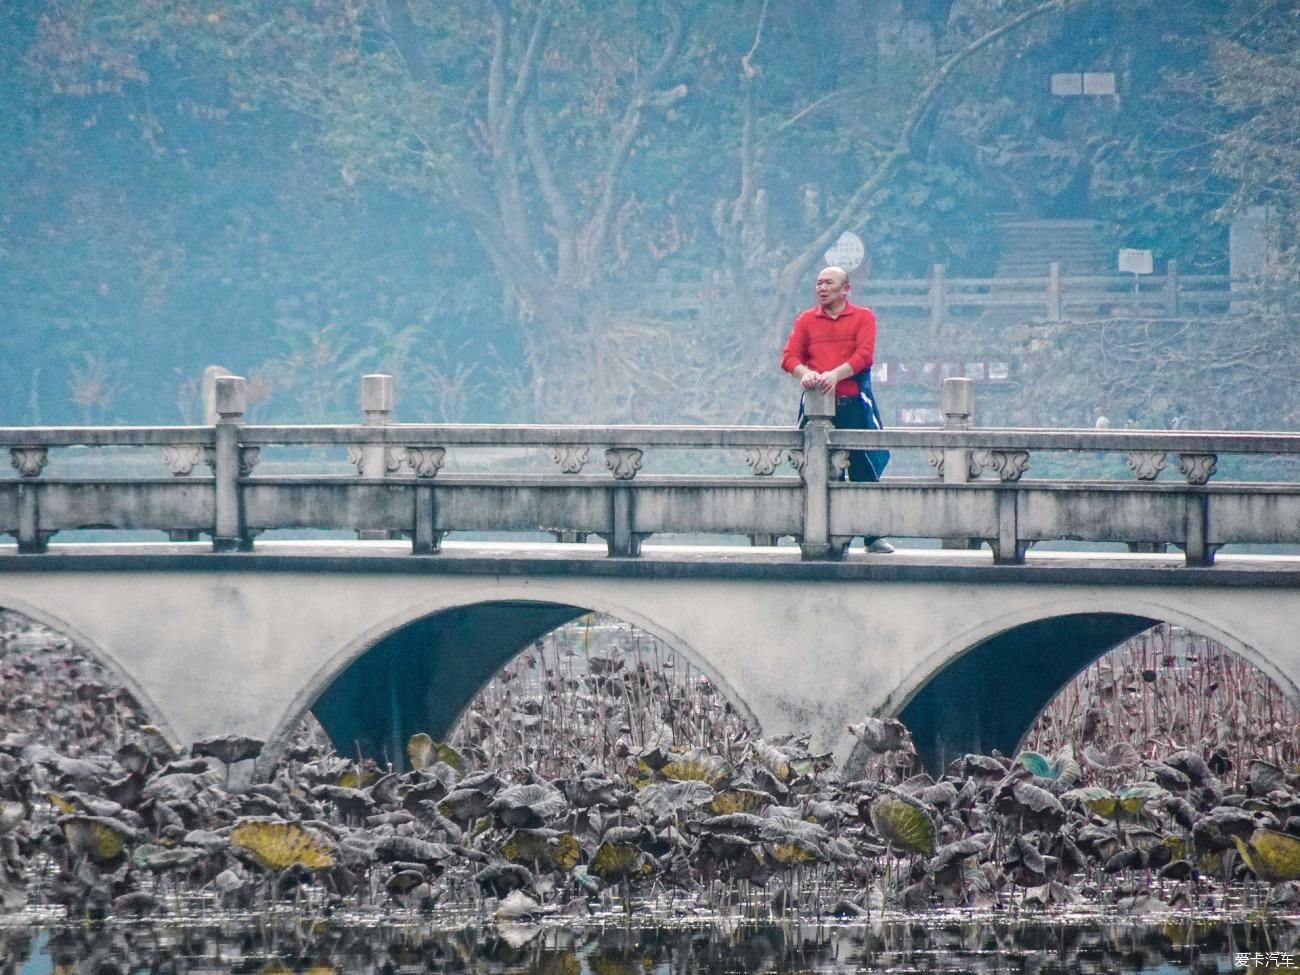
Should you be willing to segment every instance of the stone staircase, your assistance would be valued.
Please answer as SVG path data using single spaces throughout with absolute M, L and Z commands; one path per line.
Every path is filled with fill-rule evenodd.
M 1060 261 L 1061 276 L 1103 275 L 1116 273 L 1116 251 L 1102 222 L 1076 219 L 1038 219 L 1004 218 L 999 221 L 1000 253 L 995 277 L 1024 278 L 1047 278 L 1050 261 Z

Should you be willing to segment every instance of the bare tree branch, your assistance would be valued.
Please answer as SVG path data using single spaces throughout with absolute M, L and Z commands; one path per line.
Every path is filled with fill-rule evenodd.
M 896 168 L 909 154 L 916 131 L 939 92 L 955 70 L 970 57 L 1028 23 L 1044 15 L 1064 9 L 1082 0 L 1047 0 L 988 31 L 949 57 L 935 72 L 926 86 L 913 100 L 894 146 L 841 208 L 836 218 L 779 272 L 776 293 L 767 319 L 769 326 L 777 327 L 792 315 L 794 295 L 801 280 L 812 264 L 843 231 L 862 220 L 865 209 Z
M 678 55 L 685 31 L 685 22 L 676 7 L 665 0 L 661 6 L 670 28 L 663 52 L 655 64 L 640 80 L 633 92 L 623 116 L 616 129 L 616 136 L 601 180 L 600 200 L 587 225 L 582 248 L 582 272 L 585 284 L 590 283 L 609 232 L 616 209 L 616 195 L 619 178 L 640 128 L 645 100 L 654 90 Z
M 557 248 L 556 277 L 562 285 L 575 284 L 577 252 L 576 222 L 555 177 L 544 142 L 536 100 L 530 100 L 524 110 L 523 119 L 526 150 L 542 197 L 549 211 L 554 228 Z

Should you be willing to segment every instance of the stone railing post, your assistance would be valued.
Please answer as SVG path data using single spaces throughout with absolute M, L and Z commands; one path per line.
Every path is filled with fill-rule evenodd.
M 384 427 L 390 422 L 395 400 L 393 376 L 386 374 L 368 374 L 362 376 L 360 402 L 364 416 L 363 425 L 367 427 Z M 388 458 L 390 450 L 387 443 L 363 443 L 358 468 L 360 476 L 367 479 L 385 479 L 388 474 Z M 358 530 L 356 534 L 359 540 L 382 540 L 400 536 L 384 530 Z
M 944 430 L 949 431 L 966 431 L 973 425 L 974 405 L 974 390 L 972 380 L 958 377 L 944 378 L 941 390 L 941 411 L 944 416 Z M 947 447 L 943 449 L 942 479 L 945 484 L 964 484 L 969 482 L 971 471 L 971 453 L 967 448 Z M 972 547 L 971 540 L 964 538 L 944 538 L 941 544 L 944 549 L 964 549 Z
M 240 432 L 247 403 L 245 378 L 237 376 L 216 377 L 214 403 L 217 416 L 214 433 L 215 524 L 213 534 L 213 551 L 232 551 L 252 546 L 244 530 L 241 493 L 239 483 L 241 464 Z
M 1176 317 L 1180 314 L 1181 308 L 1178 264 L 1176 260 L 1170 259 L 1167 263 L 1165 286 L 1165 310 L 1168 317 Z
M 828 437 L 835 411 L 834 393 L 825 393 L 815 390 L 805 390 L 804 395 L 804 410 L 806 421 L 803 431 L 803 465 L 801 471 L 804 498 L 802 539 L 800 543 L 801 555 L 804 560 L 835 560 L 842 557 L 842 549 L 830 541 L 829 508 L 830 454 Z
M 1049 276 L 1047 288 L 1046 314 L 1049 322 L 1062 322 L 1062 300 L 1061 267 L 1059 261 L 1052 261 L 1049 265 Z
M 933 268 L 929 297 L 931 329 L 932 336 L 938 336 L 943 327 L 947 315 L 946 288 L 946 264 L 936 263 Z
M 941 410 L 944 416 L 944 430 L 949 431 L 962 431 L 970 429 L 973 423 L 974 407 L 974 392 L 972 380 L 958 377 L 950 377 L 943 380 L 941 395 Z M 968 483 L 970 474 L 970 452 L 967 448 L 951 447 L 944 450 L 943 477 L 944 483 Z

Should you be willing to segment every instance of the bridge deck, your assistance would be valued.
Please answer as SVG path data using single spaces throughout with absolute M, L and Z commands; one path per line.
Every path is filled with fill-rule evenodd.
M 1187 566 L 1180 551 L 1163 554 L 1098 551 L 1030 550 L 1023 564 L 996 564 L 989 550 L 902 548 L 892 555 L 871 555 L 851 548 L 842 562 L 803 561 L 797 546 L 644 544 L 640 558 L 610 558 L 603 542 L 586 544 L 508 541 L 447 541 L 437 555 L 413 555 L 406 541 L 278 540 L 260 541 L 255 552 L 214 552 L 206 542 L 94 543 L 52 545 L 45 555 L 19 555 L 16 545 L 0 545 L 0 573 L 80 571 L 188 571 L 376 573 L 445 575 L 572 576 L 643 578 L 857 579 L 922 582 L 955 580 L 1104 585 L 1300 586 L 1300 555 L 1256 554 L 1220 554 L 1211 567 Z

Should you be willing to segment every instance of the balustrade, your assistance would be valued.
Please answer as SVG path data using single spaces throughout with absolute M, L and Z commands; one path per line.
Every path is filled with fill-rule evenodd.
M 269 530 L 346 529 L 365 539 L 410 538 L 413 553 L 436 553 L 448 532 L 546 532 L 566 541 L 601 535 L 611 556 L 635 557 L 647 535 L 741 535 L 765 543 L 792 536 L 806 560 L 838 560 L 852 536 L 871 535 L 940 539 L 946 548 L 989 544 L 997 563 L 1019 563 L 1034 543 L 1055 539 L 1126 543 L 1137 552 L 1181 546 L 1190 565 L 1210 565 L 1216 548 L 1232 543 L 1300 544 L 1300 486 L 1291 482 L 1215 481 L 1220 456 L 1235 455 L 1300 456 L 1300 434 L 978 428 L 974 423 L 973 385 L 966 379 L 946 379 L 942 393 L 943 428 L 849 431 L 833 429 L 831 397 L 808 393 L 805 428 L 763 427 L 410 424 L 392 422 L 394 390 L 391 376 L 363 377 L 360 424 L 264 425 L 246 423 L 245 380 L 231 375 L 215 380 L 214 425 L 179 427 L 0 428 L 0 447 L 9 449 L 13 473 L 0 479 L 0 531 L 16 536 L 20 553 L 44 552 L 54 533 L 83 528 L 160 530 L 178 541 L 210 536 L 215 551 L 252 550 L 256 535 Z M 149 447 L 162 455 L 158 476 L 72 476 L 60 470 L 64 447 Z M 840 480 L 850 450 L 914 451 L 928 461 L 930 476 L 891 476 L 870 485 Z M 1125 481 L 1034 476 L 1035 457 L 1063 455 L 1094 459 L 1099 453 L 1130 473 Z M 264 459 L 301 446 L 341 449 L 339 472 L 288 472 Z M 735 474 L 673 473 L 666 459 L 679 453 L 729 455 Z M 548 469 L 491 470 L 471 460 L 480 451 L 524 453 Z

